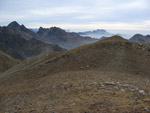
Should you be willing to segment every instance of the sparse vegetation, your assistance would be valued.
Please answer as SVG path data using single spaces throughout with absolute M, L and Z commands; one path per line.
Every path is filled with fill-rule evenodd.
M 15 65 L 19 63 L 19 60 L 17 60 L 6 54 L 0 51 L 0 73 L 1 73 L 7 70 Z
M 29 112 L 38 113 L 36 112 L 45 113 L 61 112 L 64 113 L 70 112 L 77 113 L 146 113 L 150 112 L 150 79 L 149 75 L 150 59 L 149 60 L 150 52 L 150 45 L 148 44 L 130 42 L 118 36 L 115 36 L 90 44 L 79 47 L 71 50 L 58 53 L 46 53 L 29 59 L 5 72 L 0 75 L 0 111 L 5 112 Z

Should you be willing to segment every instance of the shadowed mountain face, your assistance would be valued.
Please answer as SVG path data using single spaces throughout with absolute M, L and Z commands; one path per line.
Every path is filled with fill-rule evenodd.
M 26 58 L 24 57 L 15 50 L 14 49 L 9 47 L 3 43 L 1 41 L 0 46 L 0 51 L 2 51 L 7 54 L 16 59 L 23 60 Z
M 76 33 L 69 33 L 64 30 L 61 29 L 56 27 L 53 27 L 49 29 L 47 29 L 40 27 L 39 31 L 37 33 L 38 39 L 51 44 L 56 44 L 66 49 L 70 49 L 86 44 L 91 43 L 97 41 L 97 39 L 95 39 L 88 37 L 83 37 L 79 35 Z
M 97 112 L 102 112 L 109 113 L 113 112 L 117 113 L 130 112 L 143 112 L 146 108 L 150 106 L 149 99 L 149 92 L 150 88 L 148 86 L 150 85 L 149 81 L 150 70 L 149 72 L 150 62 L 150 44 L 146 44 L 133 42 L 130 42 L 118 36 L 114 36 L 109 38 L 108 38 L 70 50 L 59 53 L 49 53 L 40 55 L 27 60 L 20 64 L 14 67 L 0 75 L 0 95 L 1 99 L 0 104 L 0 110 L 3 112 L 7 111 L 10 112 L 32 112 L 32 111 L 44 113 L 47 112 L 64 112 L 62 113 L 71 112 L 77 113 L 84 112 L 90 112 L 88 113 Z
M 128 39 L 131 41 L 138 42 L 150 43 L 150 35 L 146 35 L 146 36 L 139 34 L 135 34 L 132 38 Z
M 48 44 L 38 40 L 35 38 L 33 38 L 32 32 L 26 28 L 22 25 L 21 26 L 17 23 L 16 22 L 12 22 L 12 23 L 7 26 L 9 27 L 0 27 L 0 50 L 7 53 L 8 54 L 13 57 L 18 59 L 22 60 L 29 57 L 37 55 L 42 53 L 47 52 L 53 51 L 54 52 L 63 51 L 64 49 L 56 45 L 52 44 Z
M 29 40 L 35 37 L 35 33 L 28 29 L 23 25 L 19 25 L 16 21 L 11 22 L 7 27 L 10 28 L 12 28 L 16 30 L 16 33 L 20 34 L 22 38 L 27 39 L 25 40 Z
M 7 27 L 0 27 L 0 50 L 6 53 L 15 58 L 22 60 L 29 57 L 37 55 L 48 51 L 52 51 L 56 52 L 60 51 L 64 51 L 66 49 L 62 49 L 64 48 L 69 49 L 77 47 L 81 45 L 82 45 L 96 41 L 98 40 L 94 39 L 93 39 L 89 37 L 82 37 L 75 33 L 67 33 L 66 31 L 59 28 L 53 27 L 49 29 L 45 29 L 41 27 L 37 33 L 33 32 L 25 27 L 24 25 L 19 25 L 16 21 L 12 21 Z

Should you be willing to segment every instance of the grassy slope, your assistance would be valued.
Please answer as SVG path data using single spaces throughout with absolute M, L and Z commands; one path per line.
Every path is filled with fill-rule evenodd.
M 10 56 L 0 51 L 0 73 L 1 73 L 7 70 L 15 65 L 19 63 L 19 61 L 14 59 Z
M 144 107 L 149 109 L 150 103 L 150 87 L 149 89 L 150 82 L 149 73 L 150 61 L 149 57 L 150 53 L 149 50 L 150 44 L 132 43 L 118 37 L 112 37 L 114 38 L 105 39 L 101 41 L 91 44 L 86 45 L 66 52 L 58 53 L 49 53 L 38 56 L 26 61 L 18 65 L 6 72 L 0 75 L 0 94 L 1 98 L 0 103 L 0 111 L 5 112 L 44 112 L 42 113 L 49 112 L 78 112 L 103 112 L 101 113 L 112 112 L 118 113 L 127 112 L 145 112 Z M 145 95 L 139 93 L 140 88 L 145 91 Z M 109 84 L 106 82 L 114 82 L 114 84 Z

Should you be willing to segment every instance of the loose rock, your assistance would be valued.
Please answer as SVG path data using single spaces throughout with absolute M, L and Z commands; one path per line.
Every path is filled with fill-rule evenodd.
M 139 90 L 139 93 L 143 95 L 145 95 L 145 91 L 143 90 Z
M 121 89 L 122 92 L 127 92 L 123 89 Z
M 144 110 L 145 111 L 149 111 L 149 109 L 145 107 Z

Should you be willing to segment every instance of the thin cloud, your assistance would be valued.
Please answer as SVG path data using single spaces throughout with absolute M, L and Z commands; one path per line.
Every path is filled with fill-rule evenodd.
M 150 12 L 149 14 L 150 6 L 150 1 L 148 0 L 124 0 L 126 1 L 120 0 L 77 0 L 73 1 L 67 0 L 31 0 L 1 0 L 0 3 L 0 19 L 1 17 L 0 23 L 1 25 L 5 25 L 14 20 L 15 20 L 28 26 L 33 27 L 37 26 L 38 27 L 44 25 L 53 25 L 64 26 L 62 27 L 68 26 L 68 30 L 70 28 L 75 28 L 84 29 L 84 27 L 90 27 L 94 29 L 97 27 L 97 28 L 101 28 L 122 29 L 141 29 L 145 30 L 150 29 L 149 23 L 147 22 L 150 18 Z M 98 23 L 102 25 L 96 25 L 92 23 Z

